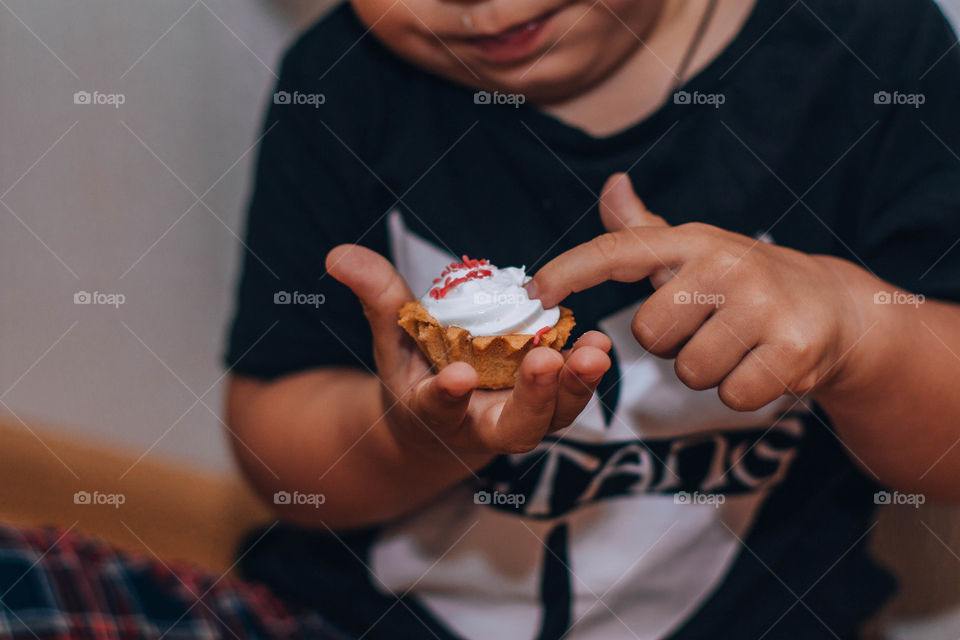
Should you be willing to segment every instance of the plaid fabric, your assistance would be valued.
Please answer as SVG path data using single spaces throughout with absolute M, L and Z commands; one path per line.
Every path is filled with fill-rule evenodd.
M 119 551 L 103 542 L 60 529 L 21 529 L 0 524 L 0 638 L 48 640 L 228 639 L 343 639 L 314 612 L 294 610 L 284 605 L 263 586 L 217 576 L 186 565 L 166 565 L 138 554 Z

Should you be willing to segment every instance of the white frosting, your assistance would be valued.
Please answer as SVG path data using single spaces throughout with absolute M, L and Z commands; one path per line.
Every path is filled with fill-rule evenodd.
M 484 265 L 480 267 L 456 269 L 442 276 L 441 281 L 434 285 L 434 289 L 442 287 L 445 283 L 465 276 L 470 272 L 478 269 L 489 270 L 492 275 L 465 281 L 451 288 L 440 298 L 431 297 L 429 290 L 419 301 L 441 326 L 459 326 L 474 336 L 484 336 L 518 334 L 536 334 L 541 328 L 554 326 L 560 317 L 559 308 L 544 309 L 539 300 L 529 298 L 523 286 L 529 279 L 523 267 L 511 267 L 499 269 L 491 265 Z

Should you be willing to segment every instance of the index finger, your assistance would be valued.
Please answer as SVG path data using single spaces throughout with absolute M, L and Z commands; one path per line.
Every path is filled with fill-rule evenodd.
M 624 282 L 634 282 L 646 278 L 659 269 L 672 267 L 683 263 L 687 252 L 676 227 L 632 227 L 618 231 L 604 234 L 569 250 L 550 261 L 535 274 L 527 287 L 528 296 L 539 298 L 545 308 L 553 307 L 572 293 L 581 291 L 610 280 Z

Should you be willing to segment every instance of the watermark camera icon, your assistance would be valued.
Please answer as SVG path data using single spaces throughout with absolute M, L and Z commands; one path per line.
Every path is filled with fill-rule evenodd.
M 680 505 L 708 505 L 719 509 L 726 501 L 726 496 L 722 494 L 704 493 L 697 491 L 692 492 L 680 491 L 674 494 L 674 503 Z
M 110 306 L 117 308 L 126 303 L 126 296 L 121 293 L 109 293 L 97 291 L 90 292 L 82 290 L 73 293 L 73 301 L 75 305 L 87 305 Z
M 525 94 L 519 93 L 502 93 L 498 91 L 490 92 L 481 90 L 474 93 L 474 103 L 480 105 L 508 105 L 517 108 L 526 103 L 526 98 Z
M 926 297 L 922 294 L 916 294 L 896 290 L 892 291 L 878 291 L 874 293 L 874 304 L 879 305 L 903 305 L 912 306 L 916 308 L 925 303 Z
M 712 305 L 718 308 L 725 303 L 725 297 L 723 294 L 711 293 L 707 293 L 696 291 L 692 292 L 684 291 L 679 291 L 674 294 L 674 303 L 680 305 L 687 305 L 691 304 L 704 305 Z
M 273 103 L 276 105 L 296 105 L 300 106 L 307 105 L 317 108 L 326 103 L 326 98 L 325 94 L 319 93 L 302 93 L 299 91 L 290 92 L 286 91 L 278 91 L 273 94 Z
M 889 492 L 882 489 L 874 494 L 874 504 L 879 505 L 906 505 L 918 508 L 925 504 L 926 498 L 925 494 L 919 493 L 902 493 L 898 491 Z
M 718 108 L 726 102 L 726 98 L 725 94 L 719 93 L 702 93 L 698 91 L 690 92 L 682 90 L 674 93 L 673 98 L 674 103 L 678 105 L 706 105 Z
M 889 92 L 887 91 L 879 91 L 874 94 L 873 100 L 875 105 L 884 105 L 911 106 L 918 109 L 926 103 L 926 96 L 922 93 L 905 93 L 898 91 Z
M 307 493 L 302 493 L 298 491 L 291 492 L 283 491 L 274 492 L 274 504 L 281 505 L 311 506 L 316 509 L 325 503 L 326 499 L 324 494 Z
M 126 96 L 122 93 L 105 93 L 98 91 L 88 91 L 83 90 L 73 93 L 73 101 L 75 105 L 107 105 L 112 106 L 118 109 L 126 103 Z
M 105 493 L 98 491 L 89 492 L 82 490 L 74 493 L 73 500 L 76 505 L 112 506 L 118 509 L 126 502 L 126 498 L 125 494 L 119 493 Z
M 273 302 L 277 305 L 306 305 L 318 308 L 326 302 L 326 296 L 322 293 L 308 293 L 297 291 L 290 292 L 286 291 L 278 291 L 274 293 Z
M 526 495 L 519 493 L 508 493 L 497 491 L 490 492 L 484 490 L 480 490 L 474 493 L 474 503 L 478 505 L 485 505 L 503 507 L 508 506 L 519 510 L 526 502 Z

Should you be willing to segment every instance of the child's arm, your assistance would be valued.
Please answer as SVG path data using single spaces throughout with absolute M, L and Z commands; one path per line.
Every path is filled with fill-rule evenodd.
M 386 259 L 362 247 L 347 245 L 333 250 L 327 260 L 329 274 L 346 284 L 360 299 L 373 333 L 377 374 L 351 369 L 327 368 L 291 375 L 269 384 L 235 376 L 230 385 L 228 413 L 234 449 L 245 472 L 257 491 L 269 502 L 277 491 L 324 495 L 323 504 L 275 505 L 279 515 L 304 525 L 337 529 L 379 523 L 414 509 L 483 466 L 496 454 L 532 450 L 547 433 L 567 426 L 582 411 L 609 365 L 609 339 L 597 332 L 587 332 L 565 356 L 546 348 L 535 348 L 524 358 L 516 387 L 509 391 L 475 391 L 476 373 L 466 364 L 452 364 L 433 376 L 418 349 L 397 324 L 397 309 L 412 297 L 407 285 Z
M 826 409 L 853 458 L 883 483 L 948 499 L 960 498 L 960 306 L 930 301 L 918 305 L 880 304 L 897 289 L 850 262 L 766 244 L 707 225 L 695 224 L 672 227 L 648 212 L 629 186 L 629 179 L 619 174 L 606 184 L 600 212 L 609 233 L 560 255 L 536 274 L 529 292 L 551 306 L 570 294 L 607 280 L 634 281 L 650 277 L 657 290 L 634 316 L 633 331 L 639 342 L 656 355 L 675 358 L 675 371 L 682 382 L 694 389 L 718 388 L 722 402 L 737 410 L 756 410 L 786 393 L 798 397 L 808 394 Z
M 885 483 L 906 491 L 922 492 L 933 498 L 960 500 L 960 332 L 960 306 L 928 299 L 916 307 L 902 304 L 873 304 L 874 291 L 894 291 L 893 287 L 846 262 L 842 268 L 863 313 L 865 326 L 856 345 L 828 383 L 815 390 L 814 397 L 828 413 L 852 456 L 864 468 Z

